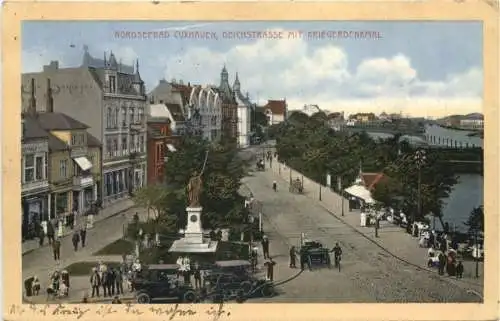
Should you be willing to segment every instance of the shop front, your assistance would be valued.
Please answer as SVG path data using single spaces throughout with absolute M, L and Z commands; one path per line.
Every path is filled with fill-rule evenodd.
M 38 236 L 39 231 L 38 229 L 42 226 L 42 222 L 47 221 L 49 216 L 48 205 L 48 193 L 39 194 L 22 197 L 22 236 L 23 240 L 28 239 L 32 239 Z

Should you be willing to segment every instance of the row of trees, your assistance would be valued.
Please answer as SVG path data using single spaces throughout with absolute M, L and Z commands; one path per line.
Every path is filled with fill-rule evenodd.
M 200 201 L 203 208 L 202 223 L 205 228 L 222 228 L 244 223 L 248 214 L 244 206 L 244 198 L 238 194 L 241 179 L 244 174 L 245 163 L 237 156 L 237 151 L 232 143 L 212 144 L 197 137 L 187 136 L 182 138 L 178 145 L 177 151 L 169 154 L 165 167 L 165 183 L 150 185 L 138 191 L 134 197 L 136 204 L 147 208 L 154 222 L 155 231 L 163 234 L 174 233 L 180 228 L 184 228 L 187 221 L 186 213 L 187 199 L 186 187 L 194 171 L 202 172 L 203 189 Z
M 366 133 L 351 134 L 343 132 L 336 132 L 324 124 L 327 119 L 323 112 L 319 112 L 310 116 L 300 112 L 295 112 L 284 122 L 271 131 L 272 135 L 276 139 L 278 156 L 281 161 L 312 179 L 323 184 L 326 184 L 326 174 L 330 174 L 334 183 L 336 177 L 341 177 L 342 189 L 352 185 L 360 172 L 371 172 L 384 173 L 388 179 L 376 185 L 372 197 L 384 205 L 399 208 L 409 215 L 414 214 L 418 220 L 421 212 L 424 216 L 431 213 L 441 219 L 444 199 L 448 197 L 453 187 L 457 182 L 457 178 L 438 152 L 431 150 L 426 151 L 425 162 L 420 167 L 414 158 L 417 150 L 399 135 L 385 139 L 373 139 Z M 420 183 L 421 211 L 418 211 L 418 180 L 419 173 L 421 178 Z M 333 188 L 337 190 L 337 184 L 333 184 Z

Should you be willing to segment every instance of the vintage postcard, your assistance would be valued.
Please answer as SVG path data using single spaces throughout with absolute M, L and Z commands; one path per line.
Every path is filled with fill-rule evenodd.
M 200 320 L 301 319 L 498 320 L 498 286 L 498 8 L 494 3 L 464 1 L 417 3 L 261 3 L 8 3 L 4 5 L 3 177 L 4 317 L 9 319 L 183 319 Z

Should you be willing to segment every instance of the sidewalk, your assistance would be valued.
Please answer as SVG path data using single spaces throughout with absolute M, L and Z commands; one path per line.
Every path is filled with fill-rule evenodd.
M 382 222 L 379 231 L 379 238 L 375 237 L 374 229 L 369 227 L 361 227 L 360 222 L 359 213 L 350 212 L 348 208 L 348 200 L 344 200 L 344 216 L 341 216 L 342 208 L 341 209 L 342 197 L 325 187 L 321 186 L 321 202 L 319 199 L 319 185 L 316 183 L 304 177 L 304 195 L 326 210 L 333 216 L 340 221 L 344 223 L 358 233 L 362 235 L 390 255 L 406 263 L 435 274 L 435 277 L 442 278 L 462 287 L 472 288 L 477 292 L 482 293 L 484 280 L 483 273 L 483 264 L 480 263 L 479 280 L 474 277 L 475 269 L 474 262 L 464 261 L 464 279 L 457 279 L 447 276 L 439 276 L 436 270 L 427 267 L 427 249 L 419 247 L 417 239 L 406 233 L 404 229 L 392 224 L 388 222 Z M 303 175 L 293 170 L 291 175 L 290 174 L 290 169 L 277 162 L 273 163 L 273 168 L 266 170 L 275 177 L 280 177 L 285 184 L 284 188 L 288 188 L 289 180 L 290 176 L 294 179 Z
M 101 210 L 98 215 L 94 216 L 94 229 L 96 224 L 115 215 L 117 215 L 133 207 L 134 203 L 130 198 L 125 200 L 119 201 L 108 206 Z M 40 248 L 39 239 L 35 237 L 35 239 L 26 241 L 22 243 L 22 255 L 27 254 L 35 250 Z M 69 228 L 64 228 L 63 238 L 73 233 L 73 230 Z M 47 237 L 45 237 L 43 248 L 49 246 Z

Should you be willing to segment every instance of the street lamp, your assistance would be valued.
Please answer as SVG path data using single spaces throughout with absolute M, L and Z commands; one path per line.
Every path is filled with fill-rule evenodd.
M 421 197 L 421 169 L 424 164 L 426 160 L 426 154 L 424 150 L 418 150 L 415 154 L 414 159 L 417 165 L 418 169 L 418 186 L 417 205 L 417 209 L 419 216 L 420 218 L 422 214 L 421 212 L 422 210 Z M 415 222 L 415 211 L 412 211 L 412 224 L 416 223 Z

